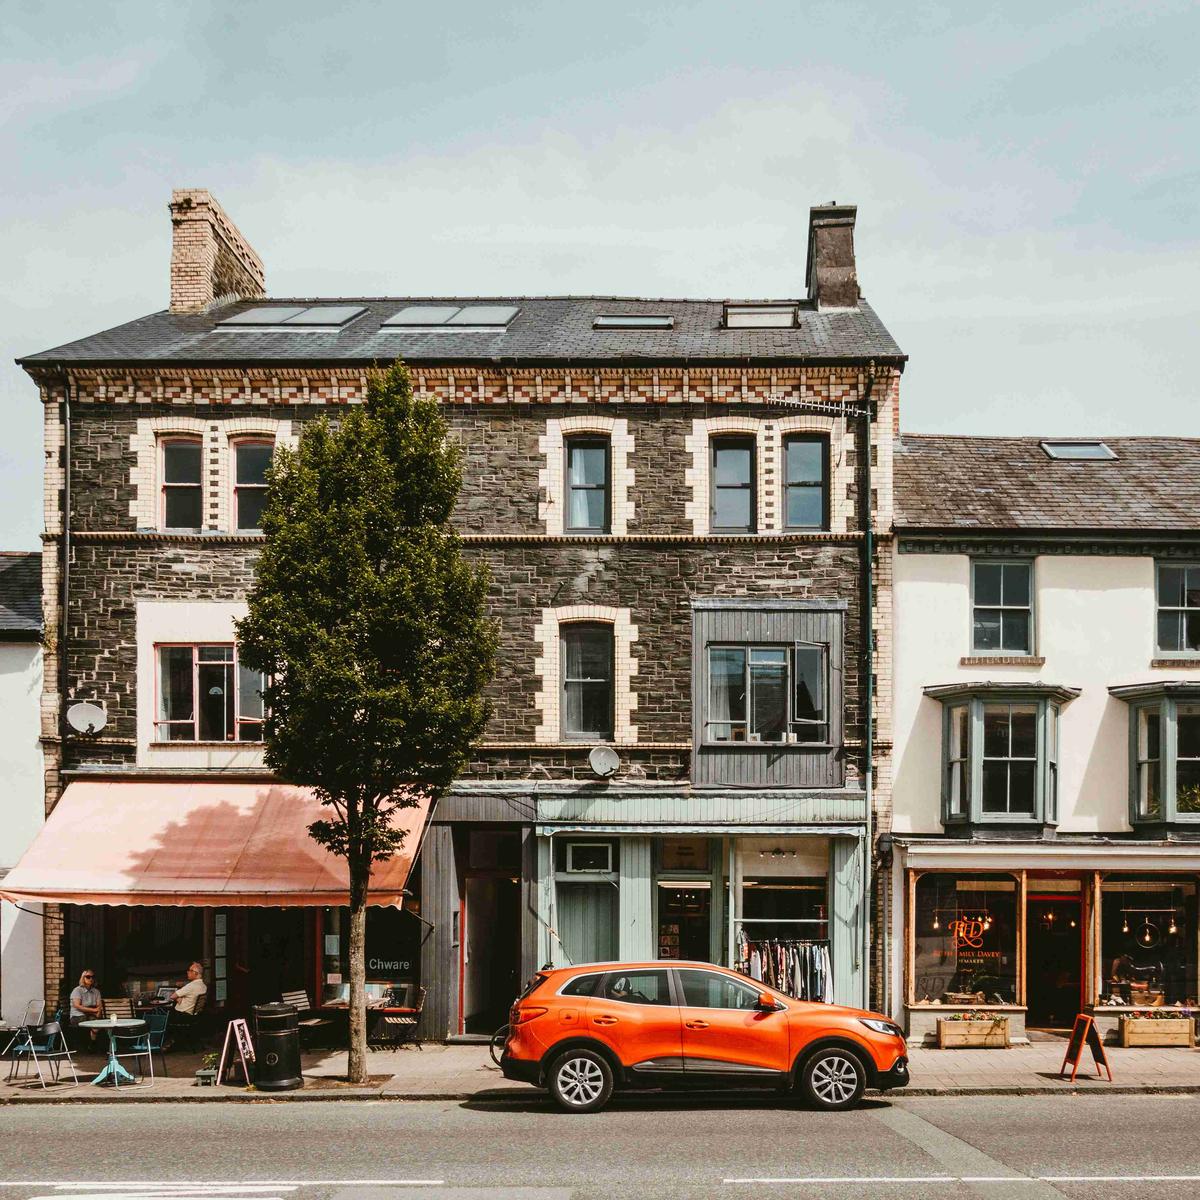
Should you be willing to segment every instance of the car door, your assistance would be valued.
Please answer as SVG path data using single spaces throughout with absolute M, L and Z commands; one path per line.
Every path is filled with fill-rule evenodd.
M 667 969 L 637 967 L 607 973 L 587 1006 L 586 1023 L 589 1034 L 610 1047 L 625 1066 L 641 1073 L 677 1073 L 682 1070 L 681 1027 L 680 1011 L 674 1000 Z
M 682 1043 L 685 1072 L 756 1075 L 788 1071 L 790 1067 L 789 1015 L 786 1007 L 767 1012 L 757 1007 L 762 990 L 753 983 L 728 974 L 696 968 L 678 968 L 677 973 L 681 989 Z

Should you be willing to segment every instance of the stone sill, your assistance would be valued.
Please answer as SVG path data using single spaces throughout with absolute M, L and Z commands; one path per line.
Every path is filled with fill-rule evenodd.
M 1200 669 L 1200 655 L 1187 657 L 1183 656 L 1177 657 L 1165 657 L 1152 659 L 1149 664 L 1151 668 L 1177 668 Z
M 963 667 L 994 666 L 1040 667 L 1045 665 L 1045 658 L 1040 656 L 1026 656 L 1002 655 L 988 656 L 965 656 L 960 658 L 959 665 Z

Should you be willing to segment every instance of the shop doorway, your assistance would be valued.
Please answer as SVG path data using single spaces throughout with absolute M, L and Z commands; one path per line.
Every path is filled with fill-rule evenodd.
M 1027 898 L 1026 937 L 1026 977 L 1027 1027 L 1046 1029 L 1069 1029 L 1083 1005 L 1083 955 L 1084 949 L 1082 907 L 1079 895 L 1030 893 Z
M 696 961 L 710 961 L 712 956 L 711 943 L 711 900 L 712 890 L 710 881 L 658 882 L 658 958 L 663 959 L 678 959 Z
M 464 865 L 461 887 L 462 922 L 461 977 L 462 1032 L 470 1034 L 491 1034 L 506 1021 L 509 1008 L 520 991 L 520 933 L 521 927 L 520 834 L 510 830 L 475 829 L 464 832 Z
M 307 911 L 300 908 L 248 908 L 247 913 L 247 939 L 250 958 L 248 980 L 250 1004 L 278 1003 L 284 991 L 309 990 L 310 978 L 306 968 L 306 931 Z

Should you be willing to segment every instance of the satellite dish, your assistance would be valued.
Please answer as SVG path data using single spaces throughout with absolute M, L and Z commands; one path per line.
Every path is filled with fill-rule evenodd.
M 67 721 L 75 731 L 85 734 L 95 734 L 104 728 L 107 723 L 107 712 L 101 705 L 89 702 L 77 702 L 68 708 L 66 714 Z
M 596 745 L 590 752 L 588 758 L 589 764 L 595 775 L 603 779 L 611 778 L 620 767 L 620 759 L 617 753 L 608 745 Z

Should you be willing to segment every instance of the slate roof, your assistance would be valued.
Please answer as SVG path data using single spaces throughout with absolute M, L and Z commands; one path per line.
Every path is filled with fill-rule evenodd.
M 896 526 L 900 529 L 1044 531 L 1048 530 L 1131 531 L 1200 531 L 1200 439 L 1154 437 L 1102 438 L 1118 457 L 1107 461 L 1052 460 L 1042 449 L 1039 438 L 949 436 L 904 434 L 895 456 Z
M 632 362 L 737 364 L 766 359 L 779 362 L 904 361 L 900 348 L 865 301 L 856 309 L 817 311 L 809 302 L 799 302 L 800 318 L 797 329 L 722 329 L 723 301 L 585 297 L 524 297 L 456 298 L 408 297 L 384 299 L 346 298 L 280 298 L 227 305 L 200 315 L 179 315 L 161 311 L 89 337 L 17 360 L 24 366 L 53 364 L 88 365 L 155 363 L 251 365 L 296 363 L 369 364 L 403 357 L 407 362 L 537 362 L 588 363 Z M 336 332 L 217 330 L 218 321 L 262 303 L 297 305 L 363 305 L 367 310 Z M 382 321 L 406 306 L 422 304 L 461 305 L 513 305 L 520 310 L 505 330 L 455 333 L 399 328 L 382 330 Z M 592 329 L 593 318 L 603 314 L 671 314 L 676 319 L 672 330 L 634 330 Z
M 40 635 L 43 627 L 41 599 L 41 554 L 37 552 L 0 552 L 0 640 L 7 635 Z

